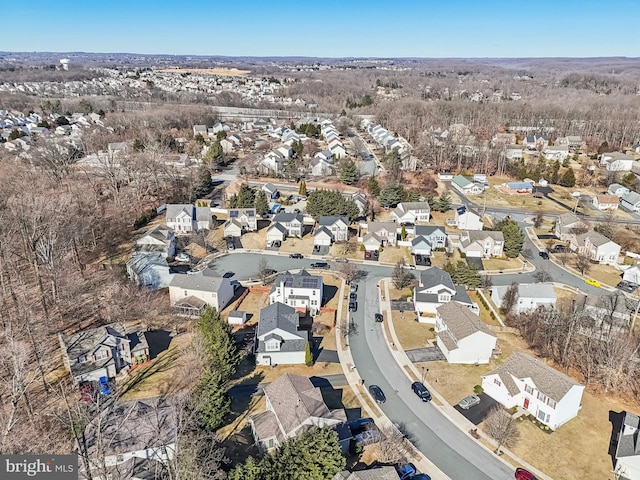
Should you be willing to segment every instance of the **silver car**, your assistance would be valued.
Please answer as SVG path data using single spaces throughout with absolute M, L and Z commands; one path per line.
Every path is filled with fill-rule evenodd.
M 481 401 L 480 397 L 476 395 L 471 395 L 462 399 L 458 404 L 462 409 L 467 410 L 472 407 L 479 404 Z

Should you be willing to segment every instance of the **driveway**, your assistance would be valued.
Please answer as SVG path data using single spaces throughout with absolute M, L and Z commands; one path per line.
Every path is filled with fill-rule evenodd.
M 409 358 L 413 363 L 446 360 L 440 349 L 437 347 L 427 347 L 423 348 L 408 350 L 405 352 Z
M 468 257 L 467 255 L 466 259 L 466 263 L 471 267 L 477 270 L 484 270 L 484 265 L 483 267 L 482 259 L 478 257 Z
M 403 301 L 402 301 L 395 300 L 391 301 L 391 310 L 406 311 L 412 311 L 414 310 L 414 306 L 413 302 Z
M 487 416 L 494 405 L 498 405 L 498 402 L 489 396 L 483 393 L 477 395 L 480 397 L 481 401 L 478 405 L 472 407 L 467 410 L 462 409 L 459 405 L 455 405 L 454 408 L 475 425 L 479 425 Z

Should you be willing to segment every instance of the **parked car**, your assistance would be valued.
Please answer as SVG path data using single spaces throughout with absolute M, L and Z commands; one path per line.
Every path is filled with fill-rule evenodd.
M 479 404 L 481 401 L 480 397 L 476 395 L 471 395 L 462 399 L 458 404 L 461 408 L 467 410 L 472 407 Z
M 554 253 L 563 253 L 569 251 L 568 247 L 567 247 L 563 245 L 555 245 L 552 249 L 551 251 Z
M 234 291 L 234 292 L 239 288 L 242 286 L 239 281 L 235 280 L 232 280 L 230 283 Z
M 348 259 L 343 257 L 338 257 L 337 259 L 336 257 L 334 261 L 338 263 L 348 263 Z
M 111 393 L 111 389 L 107 376 L 103 376 L 99 378 L 98 386 L 98 390 L 101 395 L 107 395 Z
M 194 275 L 200 273 L 200 271 L 196 269 L 191 269 L 186 272 L 187 275 Z
M 537 480 L 537 477 L 527 470 L 523 468 L 517 468 L 514 475 L 517 480 Z
M 412 264 L 403 264 L 402 267 L 406 269 L 415 270 L 416 268 L 416 266 Z
M 396 469 L 399 479 L 400 480 L 408 480 L 413 477 L 417 472 L 417 468 L 411 463 L 401 465 L 396 465 Z
M 356 283 L 351 283 L 350 286 L 350 292 L 357 292 L 358 288 L 358 284 Z
M 427 402 L 431 401 L 432 397 L 428 389 L 424 385 L 423 383 L 419 382 L 413 382 L 411 386 L 413 391 L 423 402 Z
M 230 278 L 234 276 L 236 272 L 228 271 L 223 274 L 223 278 Z
M 371 259 L 372 257 L 372 252 L 367 250 L 364 253 L 364 259 Z
M 372 396 L 376 402 L 376 403 L 381 404 L 385 403 L 386 402 L 386 398 L 383 392 L 379 386 L 375 385 L 370 385 L 369 387 L 369 391 Z
M 183 252 L 184 253 L 180 253 L 175 256 L 175 260 L 181 262 L 189 262 L 190 260 L 190 256 L 187 254 Z
M 544 251 L 540 251 L 542 252 L 539 252 L 539 256 L 544 259 L 547 260 L 549 259 L 549 255 L 548 252 Z
M 310 265 L 311 268 L 325 269 L 329 269 L 330 267 L 328 263 L 326 262 L 315 262 Z
M 357 294 L 353 292 L 349 294 L 349 299 L 352 301 L 356 301 L 357 299 Z
M 289 255 L 289 258 L 297 259 L 301 259 L 304 258 L 302 254 L 298 253 L 293 253 Z
M 357 310 L 357 302 L 349 302 L 349 307 L 348 305 L 349 312 L 356 312 Z
M 380 313 L 376 313 L 374 316 L 375 322 L 379 322 L 377 323 L 383 322 L 383 315 Z
M 598 280 L 590 279 L 586 279 L 585 282 L 586 283 L 593 286 L 597 288 L 600 288 L 601 286 L 600 282 L 596 281 Z
M 627 292 L 630 293 L 634 292 L 638 287 L 638 285 L 630 282 L 626 281 L 623 280 L 616 285 L 616 288 Z
M 379 257 L 379 252 L 378 250 L 374 250 L 373 252 L 372 250 L 372 256 L 374 259 L 378 259 Z
M 227 246 L 228 250 L 233 250 L 235 249 L 235 245 L 234 242 L 227 242 Z

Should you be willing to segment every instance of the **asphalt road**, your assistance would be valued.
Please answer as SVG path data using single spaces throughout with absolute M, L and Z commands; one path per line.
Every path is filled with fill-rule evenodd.
M 351 141 L 358 154 L 359 159 L 362 160 L 359 171 L 362 176 L 367 176 L 376 175 L 378 171 L 377 164 L 372 153 L 368 148 L 363 140 L 356 131 L 350 131 L 348 135 L 349 140 Z

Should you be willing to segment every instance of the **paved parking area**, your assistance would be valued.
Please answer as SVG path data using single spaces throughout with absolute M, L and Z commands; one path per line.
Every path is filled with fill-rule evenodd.
M 414 306 L 413 302 L 395 300 L 391 300 L 391 309 L 401 311 L 399 310 L 406 311 L 414 311 Z
M 423 348 L 408 350 L 405 352 L 409 358 L 413 363 L 435 361 L 442 361 L 446 360 L 440 349 L 437 347 L 427 347 Z
M 498 402 L 489 396 L 483 393 L 477 395 L 481 398 L 480 404 L 465 410 L 457 405 L 453 407 L 475 425 L 480 424 L 489 413 L 492 407 L 498 404 Z
M 466 257 L 466 261 L 469 266 L 478 270 L 484 270 L 484 267 L 481 258 L 471 257 Z

